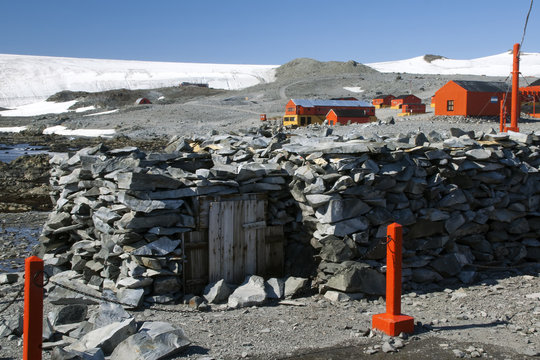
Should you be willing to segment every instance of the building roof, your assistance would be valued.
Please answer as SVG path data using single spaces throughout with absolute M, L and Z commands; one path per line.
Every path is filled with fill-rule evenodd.
M 510 90 L 510 86 L 503 82 L 495 82 L 477 81 L 473 81 L 455 80 L 454 82 L 460 86 L 468 91 L 475 92 L 505 92 Z
M 402 99 L 406 98 L 410 96 L 412 96 L 416 97 L 415 95 L 411 94 L 408 94 L 404 95 L 400 95 L 394 98 L 397 99 Z
M 373 98 L 376 99 L 383 99 L 390 96 L 394 97 L 392 96 L 394 95 L 388 94 L 386 95 L 379 95 Z
M 528 85 L 529 86 L 540 86 L 540 79 L 537 80 Z
M 308 107 L 314 107 L 318 106 L 323 107 L 372 107 L 371 104 L 363 101 L 355 100 L 323 100 L 315 99 L 311 100 L 307 99 L 291 99 L 297 106 Z
M 338 117 L 366 117 L 366 114 L 365 110 L 355 109 L 333 109 L 329 112 L 333 111 Z

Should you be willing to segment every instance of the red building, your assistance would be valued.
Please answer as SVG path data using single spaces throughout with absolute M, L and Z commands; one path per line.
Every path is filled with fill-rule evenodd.
M 418 114 L 425 113 L 426 111 L 426 105 L 421 103 L 415 103 L 411 104 L 403 104 L 402 107 L 402 114 L 405 115 Z
M 410 94 L 408 95 L 402 95 L 398 96 L 391 100 L 391 108 L 396 109 L 400 109 L 404 103 L 405 104 L 421 103 L 421 99 L 414 95 Z
M 296 99 L 291 99 L 286 105 L 285 114 L 283 118 L 283 126 L 305 126 L 311 124 L 318 124 L 322 123 L 326 120 L 326 116 L 330 110 L 364 110 L 368 118 L 372 117 L 375 118 L 375 108 L 370 104 L 366 102 L 355 100 L 318 100 Z
M 391 102 L 395 97 L 392 95 L 380 95 L 378 96 L 372 100 L 372 106 L 373 104 L 375 108 L 382 108 L 389 107 L 391 106 Z
M 508 92 L 506 103 L 509 109 L 511 101 L 510 86 L 502 82 L 465 81 L 459 80 L 455 80 L 447 83 L 436 92 L 434 97 L 435 107 L 435 115 L 485 116 L 498 116 L 500 113 L 500 102 Z
M 331 109 L 326 116 L 326 121 L 327 119 L 329 125 L 335 125 L 339 124 L 344 125 L 355 123 L 365 123 L 377 120 L 373 111 L 362 109 L 352 109 L 354 110 L 346 109 Z
M 135 102 L 136 105 L 147 104 L 151 104 L 151 101 L 148 99 L 144 97 L 140 98 L 138 98 Z

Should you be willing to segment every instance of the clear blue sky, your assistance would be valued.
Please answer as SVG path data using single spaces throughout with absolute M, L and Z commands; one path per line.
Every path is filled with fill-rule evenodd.
M 92 58 L 187 62 L 262 64 L 281 64 L 299 57 L 308 57 L 323 61 L 333 60 L 346 61 L 352 59 L 363 63 L 403 59 L 430 53 L 457 59 L 467 59 L 496 54 L 511 49 L 513 44 L 520 41 L 530 0 L 320 0 L 300 1 L 216 0 L 212 1 L 198 0 L 47 0 L 2 0 L 2 11 L 0 53 Z M 536 1 L 532 11 L 523 48 L 524 52 L 540 52 L 540 1 Z

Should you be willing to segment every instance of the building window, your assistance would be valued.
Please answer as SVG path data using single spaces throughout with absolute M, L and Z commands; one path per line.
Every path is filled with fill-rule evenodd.
M 307 117 L 307 123 L 308 125 L 311 124 L 311 117 Z
M 454 111 L 454 100 L 447 100 L 447 111 Z
M 288 110 L 286 111 L 290 112 L 294 112 L 294 108 L 292 107 L 290 107 L 286 109 Z

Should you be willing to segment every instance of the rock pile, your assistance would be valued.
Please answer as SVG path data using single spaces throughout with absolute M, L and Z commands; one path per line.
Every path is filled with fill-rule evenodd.
M 61 274 L 60 281 L 79 281 L 87 291 L 107 289 L 112 290 L 119 301 L 137 307 L 144 301 L 151 303 L 165 303 L 180 298 L 183 292 L 183 266 L 185 259 L 183 248 L 183 235 L 196 229 L 200 220 L 196 203 L 199 196 L 251 193 L 271 193 L 268 205 L 266 225 L 279 225 L 292 223 L 297 212 L 291 205 L 285 172 L 276 158 L 269 156 L 283 139 L 283 134 L 268 136 L 255 134 L 215 136 L 195 143 L 182 139 L 174 139 L 168 147 L 166 153 L 145 153 L 134 147 L 110 150 L 101 145 L 83 149 L 71 156 L 65 154 L 52 157 L 51 185 L 54 207 L 44 228 L 41 239 L 47 269 L 50 274 Z
M 299 258 L 313 247 L 318 252 L 319 262 L 314 283 L 323 292 L 329 289 L 351 293 L 384 294 L 384 262 L 387 225 L 396 221 L 404 226 L 404 278 L 413 287 L 447 278 L 457 278 L 466 284 L 474 280 L 476 264 L 506 264 L 540 259 L 540 243 L 536 238 L 540 231 L 540 190 L 538 137 L 533 134 L 478 134 L 452 129 L 447 139 L 435 132 L 403 134 L 365 139 L 357 132 L 344 137 L 333 136 L 330 128 L 313 129 L 312 136 L 288 136 L 283 132 L 262 128 L 246 134 L 212 135 L 205 139 L 173 139 L 163 154 L 146 154 L 135 148 L 109 150 L 101 146 L 86 148 L 71 156 L 57 156 L 51 160 L 53 166 L 51 177 L 55 207 L 45 227 L 42 238 L 47 266 L 56 274 L 70 270 L 71 277 L 96 290 L 111 289 L 120 301 L 140 305 L 142 301 L 163 303 L 179 298 L 182 292 L 181 278 L 184 259 L 182 235 L 197 228 L 198 210 L 194 205 L 197 196 L 252 193 L 268 193 L 269 202 L 266 223 L 285 226 L 288 263 L 300 263 Z
M 409 281 L 411 286 L 439 281 L 444 278 L 455 277 L 465 283 L 472 282 L 476 273 L 473 264 L 506 264 L 540 259 L 540 243 L 536 238 L 540 231 L 538 214 L 540 197 L 538 137 L 532 135 L 513 133 L 509 135 L 465 133 L 458 129 L 452 129 L 449 138 L 444 139 L 439 133 L 399 135 L 367 141 L 354 134 L 339 142 L 334 139 L 323 143 L 320 139 L 291 139 L 291 143 L 284 145 L 284 150 L 302 156 L 305 160 L 300 167 L 295 168 L 290 185 L 292 195 L 301 208 L 303 222 L 313 233 L 311 244 L 319 250 L 320 261 L 317 278 L 323 289 L 330 288 L 345 292 L 384 294 L 384 278 L 378 271 L 384 263 L 387 225 L 395 221 L 404 226 L 404 280 Z

